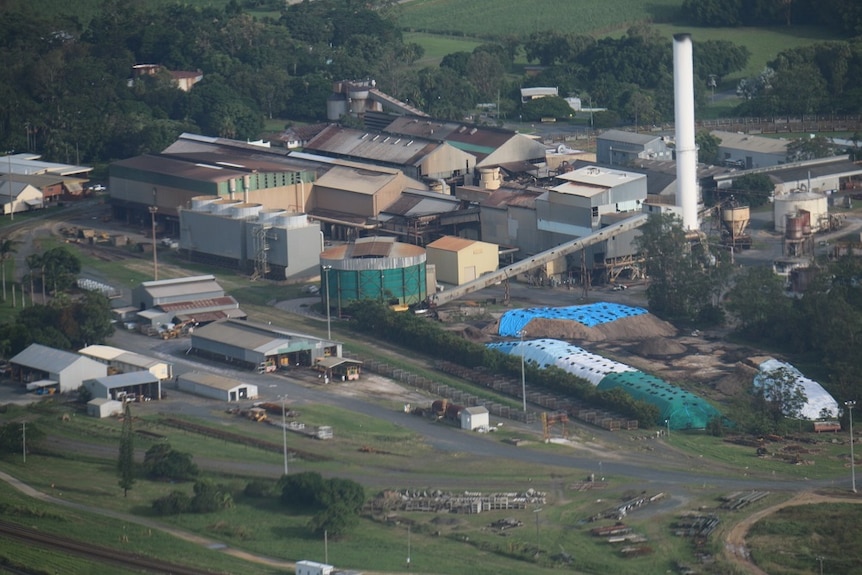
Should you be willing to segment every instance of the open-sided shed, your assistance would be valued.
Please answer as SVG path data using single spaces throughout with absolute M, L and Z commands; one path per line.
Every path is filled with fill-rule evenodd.
M 145 401 L 161 398 L 161 383 L 159 379 L 147 371 L 132 372 L 84 380 L 83 385 L 91 394 L 93 398 L 102 398 L 129 401 Z

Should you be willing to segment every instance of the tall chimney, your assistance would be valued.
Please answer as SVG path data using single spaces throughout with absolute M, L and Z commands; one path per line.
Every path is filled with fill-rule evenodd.
M 675 34 L 673 49 L 675 114 L 676 140 L 677 192 L 677 205 L 681 207 L 683 228 L 688 231 L 699 230 L 699 225 L 697 213 L 698 197 L 697 168 L 697 151 L 695 141 L 694 96 L 694 81 L 691 34 Z

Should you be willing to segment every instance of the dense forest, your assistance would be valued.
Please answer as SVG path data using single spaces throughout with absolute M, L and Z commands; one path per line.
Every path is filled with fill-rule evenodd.
M 50 160 L 102 165 L 113 160 L 162 149 L 184 131 L 241 139 L 257 139 L 270 119 L 278 129 L 286 123 L 322 121 L 333 80 L 374 77 L 382 90 L 439 118 L 461 118 L 483 102 L 498 102 L 501 116 L 532 120 L 549 115 L 565 119 L 573 112 L 563 98 L 547 98 L 521 105 L 518 89 L 525 86 L 558 85 L 560 92 L 609 109 L 596 117 L 596 127 L 664 122 L 673 117 L 671 42 L 648 26 L 637 26 L 618 37 L 595 38 L 547 31 L 489 41 L 470 52 L 457 52 L 444 57 L 440 65 L 419 69 L 414 65 L 423 54 L 422 47 L 404 41 L 391 1 L 319 0 L 279 6 L 270 17 L 253 17 L 247 10 L 260 4 L 231 0 L 222 9 L 165 3 L 106 0 L 92 18 L 84 22 L 75 17 L 6 6 L 0 24 L 0 99 L 0 150 L 35 151 Z M 740 114 L 855 113 L 862 111 L 862 40 L 830 42 L 781 53 L 760 76 L 742 81 Z M 695 42 L 694 50 L 697 96 L 704 105 L 709 83 L 745 68 L 749 50 L 726 41 Z M 855 31 L 861 19 L 852 2 L 828 1 L 843 8 L 828 17 L 842 20 L 841 31 Z M 176 88 L 168 71 L 200 71 L 204 78 L 188 93 Z M 708 1 L 688 0 L 684 12 L 707 24 Z M 527 78 L 515 63 L 519 56 L 546 67 L 539 76 Z M 135 64 L 157 64 L 163 67 L 159 74 L 131 78 Z

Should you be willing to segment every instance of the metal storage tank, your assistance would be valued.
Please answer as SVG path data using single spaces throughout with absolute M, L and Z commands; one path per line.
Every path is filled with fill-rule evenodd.
M 191 198 L 191 209 L 195 211 L 209 211 L 208 205 L 212 203 L 219 200 L 221 198 L 216 195 L 203 195 Z
M 279 216 L 273 221 L 273 225 L 281 228 L 290 229 L 308 226 L 308 219 L 307 214 L 299 212 L 287 212 Z
M 734 236 L 739 236 L 743 235 L 750 220 L 750 210 L 748 206 L 735 206 L 721 209 L 721 220 L 726 229 Z
M 264 207 L 258 203 L 240 203 L 232 206 L 227 210 L 229 215 L 234 218 L 238 219 L 255 218 Z
M 385 302 L 394 305 L 412 305 L 423 301 L 427 298 L 426 277 L 426 251 L 418 246 L 397 242 L 394 238 L 370 237 L 358 239 L 349 244 L 332 247 L 324 251 L 320 256 L 321 298 L 325 306 L 328 290 L 330 307 L 340 309 L 349 303 L 366 299 Z
M 229 209 L 232 207 L 242 203 L 241 201 L 237 200 L 222 199 L 208 204 L 211 213 L 218 214 L 227 215 Z
M 261 210 L 258 214 L 258 221 L 262 223 L 265 222 L 271 222 L 275 220 L 280 216 L 284 215 L 286 212 L 285 210 L 277 208 L 266 208 Z
M 803 235 L 804 219 L 798 215 L 786 214 L 785 237 L 788 239 L 802 239 Z
M 818 192 L 797 191 L 775 197 L 773 205 L 775 230 L 780 233 L 784 233 L 786 229 L 787 216 L 798 216 L 802 211 L 809 212 L 809 221 L 812 232 L 821 231 L 828 221 L 828 201 L 826 195 Z

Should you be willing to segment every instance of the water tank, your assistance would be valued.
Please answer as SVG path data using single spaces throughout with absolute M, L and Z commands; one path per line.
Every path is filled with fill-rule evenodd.
M 802 239 L 803 235 L 804 222 L 804 218 L 798 215 L 792 215 L 788 214 L 786 217 L 786 239 Z
M 258 214 L 258 221 L 262 223 L 265 222 L 271 222 L 280 216 L 284 215 L 286 212 L 285 210 L 277 208 L 266 208 L 261 210 Z
M 308 225 L 308 219 L 307 214 L 294 212 L 292 213 L 286 213 L 277 217 L 273 221 L 273 225 L 280 228 L 291 229 L 305 227 Z
M 210 211 L 208 207 L 212 202 L 219 201 L 220 197 L 216 195 L 203 195 L 191 198 L 191 209 L 194 211 Z
M 229 209 L 234 206 L 241 203 L 239 200 L 222 199 L 213 202 L 208 205 L 211 213 L 215 214 L 219 214 L 226 215 Z
M 229 208 L 228 212 L 231 217 L 238 219 L 244 219 L 257 217 L 258 213 L 262 210 L 263 206 L 258 203 L 239 203 Z

